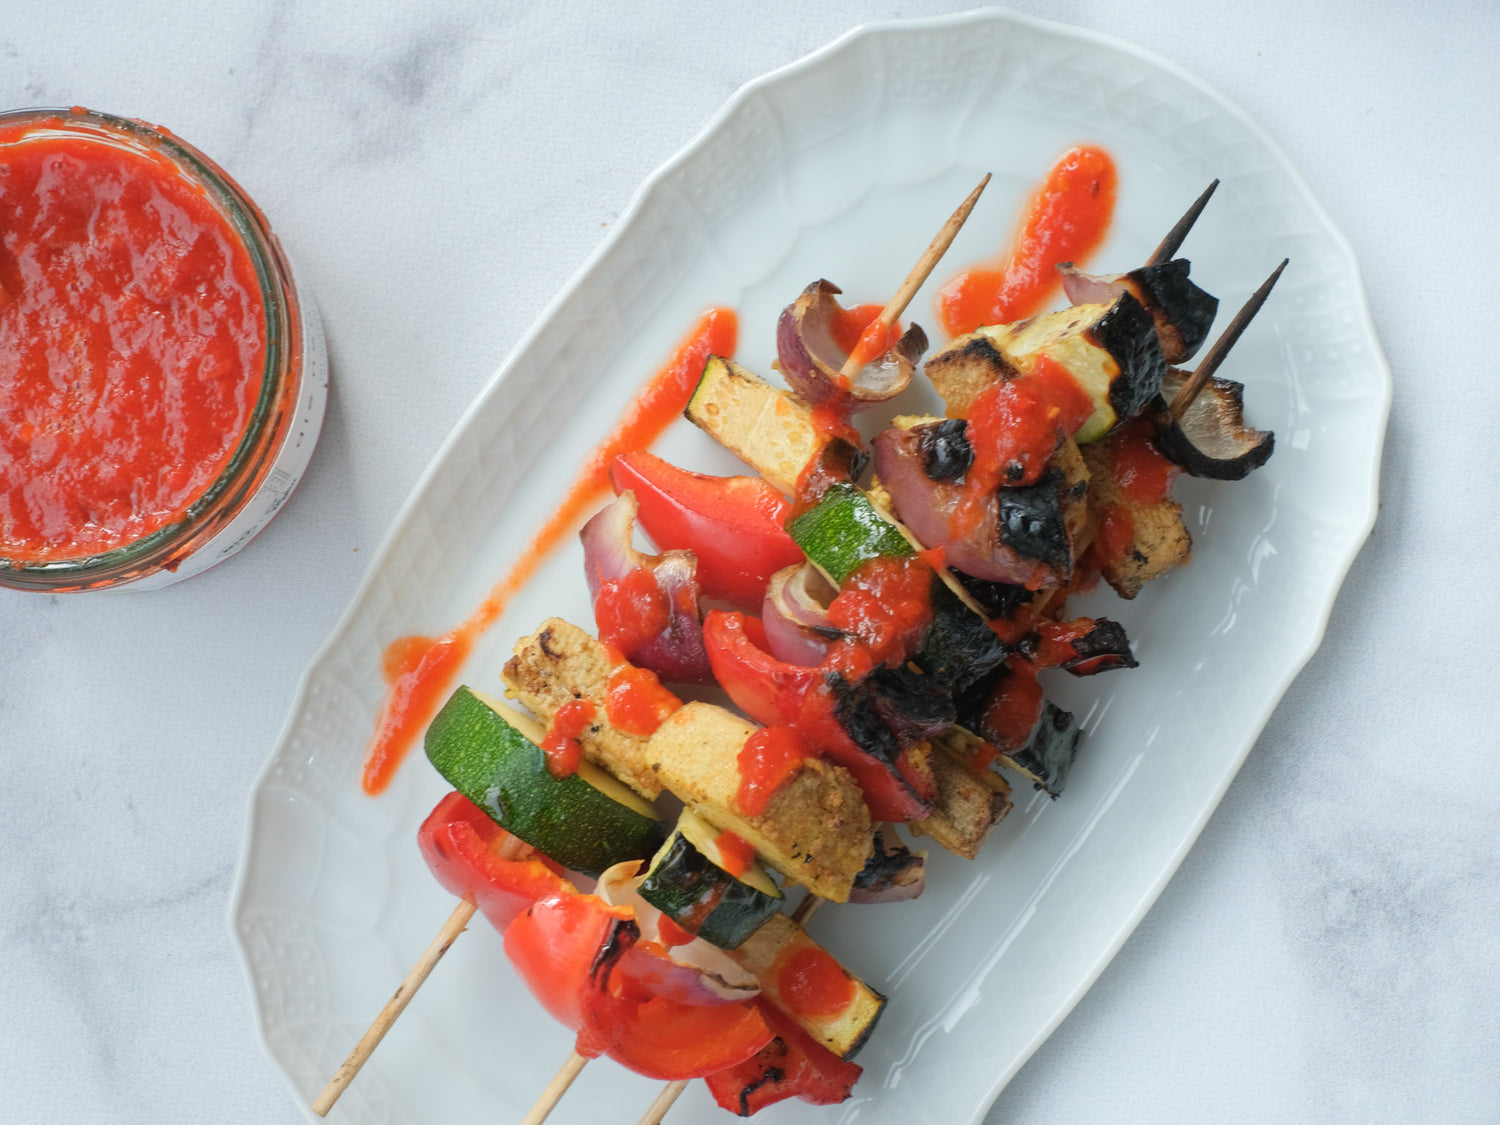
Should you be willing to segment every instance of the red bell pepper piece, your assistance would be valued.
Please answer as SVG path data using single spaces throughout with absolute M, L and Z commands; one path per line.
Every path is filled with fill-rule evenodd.
M 744 1118 L 767 1106 L 794 1096 L 813 1105 L 837 1104 L 847 1099 L 863 1070 L 857 1064 L 838 1058 L 772 1005 L 764 1001 L 755 1002 L 777 1038 L 746 1062 L 706 1076 L 705 1082 L 719 1106 Z
M 496 929 L 503 932 L 517 916 L 543 897 L 575 891 L 572 885 L 549 860 L 534 853 L 528 859 L 506 860 L 499 855 L 502 845 L 513 837 L 462 794 L 454 791 L 442 799 L 419 828 L 418 841 L 424 858 L 439 883 L 451 893 L 474 902 Z
M 714 609 L 704 620 L 704 641 L 716 679 L 739 708 L 762 725 L 793 724 L 812 745 L 836 763 L 848 769 L 862 789 L 873 819 L 903 822 L 924 817 L 930 810 L 930 795 L 918 793 L 901 768 L 902 762 L 886 763 L 864 750 L 849 737 L 835 715 L 835 697 L 829 674 L 839 670 L 848 679 L 858 679 L 856 670 L 826 666 L 810 668 L 788 664 L 775 659 L 763 649 L 764 634 L 757 619 Z M 835 664 L 859 652 L 858 648 L 834 653 L 830 658 Z
M 640 935 L 629 907 L 611 907 L 595 896 L 574 893 L 553 895 L 540 900 L 513 921 L 504 933 L 506 953 L 535 997 L 554 1018 L 575 1032 L 582 1032 L 597 1009 L 604 990 L 604 979 L 614 962 Z M 607 1044 L 588 1042 L 580 1035 L 579 1053 L 595 1058 Z
M 610 906 L 594 895 L 582 895 L 542 856 L 517 861 L 500 858 L 499 849 L 511 837 L 463 795 L 455 792 L 442 799 L 419 829 L 419 845 L 430 868 L 446 890 L 474 901 L 504 936 L 505 949 L 525 983 L 550 1014 L 578 1034 L 577 1050 L 588 1058 L 604 1053 L 647 1077 L 674 1080 L 699 1077 L 746 1061 L 768 1044 L 773 1036 L 759 1010 L 747 1001 L 702 1007 L 656 994 L 650 983 L 655 978 L 670 979 L 671 972 L 626 971 L 622 963 L 626 953 L 651 961 L 669 959 L 659 945 L 638 942 L 639 929 L 631 908 Z
M 647 1077 L 672 1081 L 698 1077 L 745 1062 L 772 1041 L 772 1033 L 760 1011 L 748 1001 L 699 1007 L 655 994 L 638 976 L 621 971 L 622 957 L 631 949 L 649 956 L 666 956 L 646 944 L 637 945 L 640 932 L 628 907 L 611 907 L 595 896 L 574 894 L 544 898 L 516 920 L 505 933 L 505 951 L 533 993 L 553 1017 L 578 1033 L 576 1050 L 587 1058 L 605 1054 Z
M 759 609 L 771 576 L 784 567 L 803 562 L 804 554 L 783 528 L 791 505 L 763 478 L 747 476 L 716 477 L 683 470 L 646 451 L 618 455 L 611 468 L 611 480 L 616 492 L 633 489 L 639 502 L 638 520 L 659 550 L 690 549 L 697 557 L 697 577 L 705 594 L 752 611 Z
M 611 973 L 607 985 L 607 1000 L 601 1002 L 594 1034 L 608 1033 L 607 1055 L 643 1076 L 665 1080 L 677 1080 L 708 1075 L 752 1058 L 772 1041 L 774 1035 L 758 1007 L 750 1001 L 703 1005 L 679 1001 L 655 993 L 637 977 L 620 970 Z M 631 951 L 664 960 L 667 955 L 652 943 L 640 943 Z

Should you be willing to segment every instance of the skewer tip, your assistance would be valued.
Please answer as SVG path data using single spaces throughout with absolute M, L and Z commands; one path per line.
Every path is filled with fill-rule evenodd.
M 1173 418 L 1180 419 L 1211 376 L 1224 360 L 1235 343 L 1265 302 L 1289 262 L 1285 257 L 1272 273 L 1251 295 L 1201 361 L 1191 377 L 1182 387 L 1169 406 Z
M 1160 265 L 1172 259 L 1210 200 L 1220 183 L 1219 179 L 1215 178 L 1174 225 L 1147 261 L 1146 265 L 1151 266 Z

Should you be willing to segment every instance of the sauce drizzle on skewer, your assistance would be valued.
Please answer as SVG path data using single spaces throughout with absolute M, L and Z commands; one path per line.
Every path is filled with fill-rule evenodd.
M 1010 250 L 1002 262 L 981 263 L 959 273 L 943 286 L 937 298 L 937 317 L 949 336 L 965 335 L 983 325 L 1008 323 L 1037 314 L 1061 285 L 1056 265 L 1065 262 L 1081 263 L 1102 243 L 1109 230 L 1118 185 L 1115 163 L 1104 149 L 1094 146 L 1075 146 L 1062 155 L 1024 207 Z
M 384 791 L 413 743 L 432 718 L 477 637 L 499 620 L 511 598 L 526 584 L 553 549 L 610 490 L 608 470 L 617 453 L 648 448 L 683 411 L 710 354 L 732 356 L 737 344 L 738 324 L 734 310 L 714 307 L 702 316 L 667 361 L 635 397 L 612 432 L 591 453 L 569 491 L 479 607 L 459 625 L 436 638 L 402 637 L 391 643 L 383 663 L 388 688 L 377 725 L 368 748 L 362 778 L 363 790 L 372 797 Z

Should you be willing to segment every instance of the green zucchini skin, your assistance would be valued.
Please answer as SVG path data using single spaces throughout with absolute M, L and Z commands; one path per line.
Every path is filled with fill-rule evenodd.
M 865 562 L 880 557 L 901 557 L 913 554 L 914 549 L 897 527 L 878 511 L 861 490 L 846 483 L 837 483 L 828 488 L 820 502 L 791 521 L 786 530 L 808 556 L 838 587 Z
M 577 773 L 560 779 L 549 772 L 545 753 L 468 687 L 460 686 L 430 723 L 424 746 L 430 762 L 444 778 L 504 828 L 566 868 L 593 877 L 618 862 L 651 857 L 663 837 L 663 824 L 621 803 L 595 787 Z
M 655 857 L 637 892 L 679 925 L 723 950 L 736 948 L 778 910 L 782 901 L 742 882 L 710 861 L 678 830 Z

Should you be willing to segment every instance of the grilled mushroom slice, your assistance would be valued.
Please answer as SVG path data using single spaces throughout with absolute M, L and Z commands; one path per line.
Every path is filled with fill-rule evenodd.
M 1240 480 L 1267 461 L 1274 449 L 1274 432 L 1254 429 L 1243 421 L 1243 384 L 1212 376 L 1178 419 L 1174 417 L 1168 405 L 1190 376 L 1173 368 L 1163 380 L 1162 392 L 1151 408 L 1155 443 L 1160 452 L 1195 477 L 1219 480 Z

